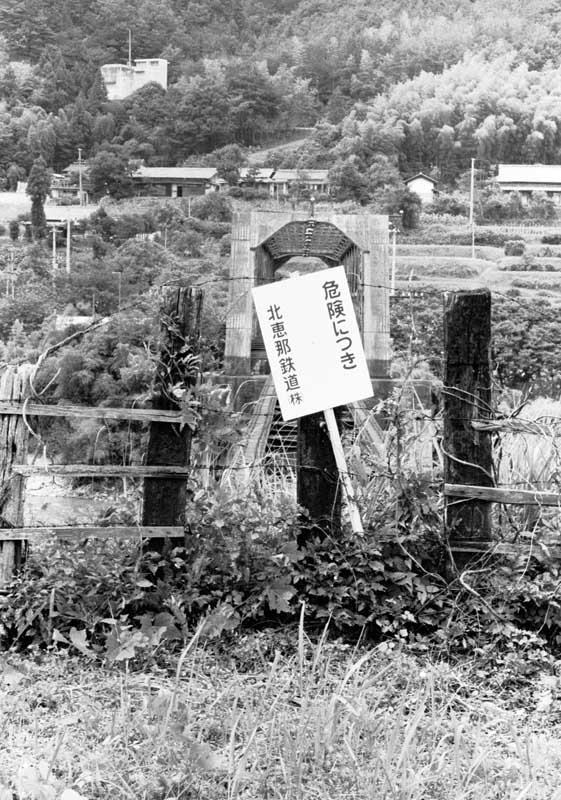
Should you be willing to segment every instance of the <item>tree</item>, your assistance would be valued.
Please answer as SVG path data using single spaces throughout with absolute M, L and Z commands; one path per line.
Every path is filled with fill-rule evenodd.
M 11 163 L 7 171 L 7 176 L 8 190 L 13 192 L 17 190 L 17 185 L 19 180 L 24 176 L 24 172 L 21 167 L 14 163 Z
M 39 156 L 33 163 L 28 179 L 26 192 L 30 196 L 32 201 L 31 216 L 31 223 L 33 238 L 38 239 L 45 238 L 47 231 L 46 219 L 44 209 L 44 203 L 50 190 L 51 180 L 51 174 L 43 157 Z
M 234 186 L 238 185 L 240 178 L 240 170 L 247 162 L 246 156 L 242 148 L 237 144 L 229 144 L 213 152 L 209 158 L 209 164 L 212 160 L 212 164 L 216 166 L 217 172 L 217 177 L 225 181 L 230 186 Z
M 60 48 L 53 46 L 47 46 L 43 52 L 39 64 L 40 83 L 33 95 L 33 101 L 49 112 L 56 112 L 71 102 L 75 94 L 76 88 L 71 74 L 67 67 Z
M 18 220 L 11 220 L 9 223 L 9 235 L 12 242 L 18 241 L 19 237 L 19 224 Z
M 96 69 L 93 81 L 87 93 L 87 103 L 89 111 L 100 111 L 104 104 L 107 103 L 107 91 L 100 70 Z
M 3 72 L 2 76 L 0 78 L 0 98 L 4 100 L 10 105 L 17 96 L 18 86 L 18 81 L 14 70 L 12 66 L 8 65 Z
M 419 216 L 422 205 L 421 199 L 418 195 L 406 188 L 402 193 L 399 204 L 399 211 L 402 212 L 402 224 L 404 229 L 412 229 L 417 227 L 419 222 Z
M 54 36 L 49 19 L 49 5 L 40 0 L 4 0 L 0 6 L 0 26 L 7 43 L 10 56 L 14 60 L 30 60 L 34 62 L 38 61 L 42 51 L 47 44 L 53 41 Z
M 208 152 L 233 140 L 232 101 L 221 77 L 205 77 L 193 78 L 187 85 L 169 90 L 166 99 L 167 117 L 158 129 L 159 145 L 159 152 L 166 152 L 171 159 L 179 161 L 191 154 Z
M 351 158 L 344 161 L 338 162 L 329 170 L 329 180 L 333 196 L 337 201 L 353 200 L 362 204 L 367 203 L 370 198 L 368 181 L 363 172 L 359 170 L 355 163 Z
M 269 76 L 258 69 L 255 65 L 243 62 L 228 70 L 226 81 L 226 86 L 231 105 L 231 115 L 235 139 L 247 145 L 251 145 L 260 142 L 264 134 L 268 132 L 271 123 L 278 117 L 281 97 Z
M 99 197 L 108 194 L 117 199 L 132 196 L 133 192 L 132 172 L 128 164 L 128 159 L 120 152 L 102 148 L 88 164 L 89 178 L 94 196 Z

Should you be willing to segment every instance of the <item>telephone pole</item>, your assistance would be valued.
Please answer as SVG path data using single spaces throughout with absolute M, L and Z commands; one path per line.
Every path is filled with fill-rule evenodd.
M 471 158 L 470 192 L 469 224 L 471 231 L 471 255 L 472 259 L 475 259 L 475 235 L 474 212 L 474 188 L 475 158 Z
M 83 191 L 82 170 L 82 148 L 78 146 L 78 157 L 79 179 L 79 201 L 80 207 L 84 205 Z

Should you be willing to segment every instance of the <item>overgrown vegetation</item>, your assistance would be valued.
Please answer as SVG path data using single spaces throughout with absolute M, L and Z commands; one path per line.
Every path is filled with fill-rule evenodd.
M 198 631 L 191 637 L 171 675 L 157 670 L 141 673 L 100 671 L 54 653 L 40 663 L 32 659 L 0 672 L 3 696 L 0 720 L 12 761 L 0 767 L 0 791 L 16 791 L 19 796 L 103 800 L 109 795 L 119 800 L 133 796 L 147 800 L 187 800 L 192 797 L 238 800 L 245 798 L 346 798 L 391 800 L 398 792 L 414 800 L 454 797 L 458 799 L 530 796 L 539 800 L 551 800 L 557 791 L 559 762 L 557 740 L 546 734 L 559 715 L 558 666 L 534 648 L 528 661 L 530 640 L 518 640 L 514 648 L 492 666 L 433 662 L 398 645 L 365 649 L 306 635 L 305 614 L 300 625 L 271 634 L 254 633 L 228 638 L 223 645 L 210 645 Z M 26 731 L 33 719 L 34 751 L 29 750 Z M 63 731 L 61 746 L 54 747 L 52 729 Z

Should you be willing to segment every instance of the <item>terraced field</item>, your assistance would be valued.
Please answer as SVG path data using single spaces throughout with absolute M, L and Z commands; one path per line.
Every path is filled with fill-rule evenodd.
M 494 292 L 529 299 L 546 298 L 551 302 L 561 304 L 561 246 L 550 246 L 528 241 L 525 255 L 520 257 L 505 257 L 503 247 L 475 247 L 475 258 L 471 257 L 471 247 L 454 245 L 420 245 L 398 244 L 396 251 L 396 288 L 418 290 L 425 288 L 448 290 L 488 287 Z

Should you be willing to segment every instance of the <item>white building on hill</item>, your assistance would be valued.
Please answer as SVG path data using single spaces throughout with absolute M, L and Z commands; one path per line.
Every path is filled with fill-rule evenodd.
M 121 100 L 148 83 L 155 82 L 167 90 L 167 80 L 168 60 L 161 59 L 138 59 L 130 64 L 106 64 L 100 67 L 109 100 Z
M 420 198 L 423 205 L 429 204 L 433 202 L 437 193 L 436 186 L 436 181 L 423 173 L 419 173 L 404 181 L 404 182 L 411 192 L 415 193 Z

